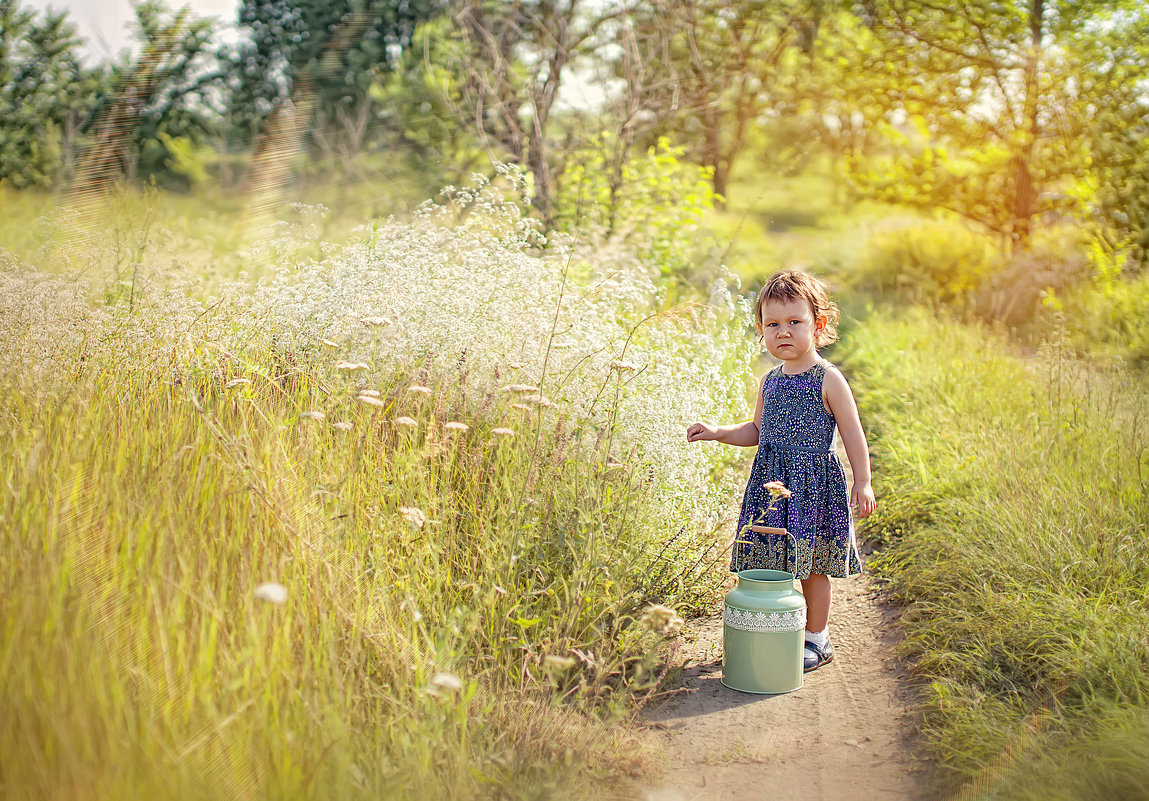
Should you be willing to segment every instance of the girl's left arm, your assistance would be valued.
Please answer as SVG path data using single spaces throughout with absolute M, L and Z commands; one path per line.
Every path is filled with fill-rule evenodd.
M 834 417 L 845 448 L 853 476 L 853 485 L 851 489 L 851 505 L 856 507 L 859 519 L 866 517 L 876 509 L 876 500 L 872 489 L 870 463 L 867 443 L 853 395 L 844 377 L 835 367 L 826 371 L 823 383 L 823 396 L 828 409 Z

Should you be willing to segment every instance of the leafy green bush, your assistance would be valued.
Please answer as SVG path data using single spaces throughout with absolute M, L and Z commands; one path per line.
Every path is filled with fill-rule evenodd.
M 625 243 L 641 261 L 658 265 L 662 277 L 686 286 L 709 283 L 698 279 L 698 273 L 708 272 L 711 265 L 700 236 L 700 222 L 704 213 L 714 209 L 716 197 L 711 184 L 711 170 L 683 161 L 684 150 L 662 136 L 655 145 L 634 156 L 620 149 L 616 137 L 604 133 L 589 145 L 569 155 L 556 201 L 561 229 L 576 231 L 591 241 Z
M 864 256 L 853 279 L 861 290 L 900 301 L 931 305 L 942 304 L 961 307 L 967 304 L 973 293 L 1001 263 L 992 239 L 976 234 L 959 223 L 920 220 L 877 231 L 871 236 Z
M 1149 273 L 1128 276 L 1123 274 L 1120 254 L 1109 254 L 1099 247 L 1094 247 L 1092 260 L 1097 270 L 1089 290 L 1081 295 L 1071 308 L 1076 314 L 1069 315 L 1068 321 L 1075 344 L 1084 352 L 1106 350 L 1118 357 L 1141 366 L 1149 366 Z

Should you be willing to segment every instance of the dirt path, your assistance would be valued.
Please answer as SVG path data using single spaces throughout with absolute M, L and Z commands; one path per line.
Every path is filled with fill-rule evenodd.
M 648 801 L 756 801 L 763 798 L 772 801 L 898 801 L 923 797 L 925 765 L 917 756 L 916 721 L 911 711 L 912 693 L 906 683 L 903 666 L 894 655 L 893 612 L 879 602 L 878 594 L 864 575 L 834 580 L 830 635 L 835 648 L 835 661 L 806 676 L 802 690 L 778 696 L 747 695 L 721 685 L 721 614 L 688 623 L 680 653 L 683 692 L 671 696 L 647 712 L 645 722 L 657 732 L 670 757 L 662 785 L 648 792 Z

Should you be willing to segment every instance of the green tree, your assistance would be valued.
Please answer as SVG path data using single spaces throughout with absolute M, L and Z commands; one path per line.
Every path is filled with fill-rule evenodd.
M 1082 123 L 1090 145 L 1090 167 L 1082 192 L 1092 198 L 1099 217 L 1104 223 L 1110 248 L 1115 251 L 1129 250 L 1134 265 L 1143 268 L 1149 260 L 1149 66 L 1149 14 L 1141 4 L 1114 4 L 1109 17 L 1089 35 L 1076 38 L 1067 48 L 1068 54 L 1079 67 Z
M 592 5 L 584 0 L 462 0 L 454 34 L 442 49 L 451 53 L 449 67 L 456 76 L 459 98 L 454 108 L 458 118 L 468 120 L 478 140 L 494 160 L 509 160 L 526 166 L 532 179 L 531 198 L 536 211 L 549 224 L 556 220 L 555 200 L 563 167 L 563 153 L 576 149 L 582 142 L 564 141 L 556 148 L 557 103 L 563 86 L 575 68 L 600 58 L 602 51 L 616 45 L 643 4 L 638 0 Z
M 669 73 L 662 85 L 660 104 L 673 110 L 672 125 L 675 140 L 687 144 L 692 158 L 712 170 L 714 192 L 724 196 L 734 164 L 746 148 L 754 128 L 779 119 L 775 109 L 793 105 L 794 82 L 785 76 L 796 65 L 801 54 L 812 51 L 822 19 L 832 6 L 829 0 L 783 0 L 767 3 L 756 0 L 662 0 L 647 7 L 648 24 L 668 27 Z
M 68 171 L 75 142 L 97 102 L 104 79 L 102 71 L 84 69 L 78 57 L 79 40 L 74 27 L 63 12 L 38 14 L 21 8 L 17 0 L 0 0 L 0 178 L 17 187 L 52 187 Z
M 146 0 L 135 4 L 136 34 L 141 46 L 140 54 L 128 63 L 114 68 L 111 78 L 114 89 L 103 97 L 73 181 L 73 192 L 82 193 L 102 190 L 123 176 L 130 180 L 155 178 L 168 185 L 186 185 L 187 170 L 179 167 L 186 160 L 189 148 L 202 141 L 213 126 L 214 113 L 209 101 L 219 77 L 218 64 L 211 46 L 213 27 L 210 20 L 195 18 L 187 7 L 171 13 L 160 0 Z
M 1127 43 L 1145 12 L 1137 3 L 1107 0 L 968 0 L 948 7 L 924 0 L 866 0 L 863 17 L 877 37 L 881 59 L 871 63 L 869 87 L 871 118 L 890 144 L 888 159 L 859 154 L 851 163 L 852 178 L 865 194 L 910 206 L 949 210 L 1022 245 L 1040 221 L 1082 211 L 1082 199 L 1069 191 L 1081 174 L 1091 168 L 1091 149 L 1102 129 L 1087 130 L 1088 106 L 1113 104 L 1115 98 L 1101 82 L 1086 90 L 1083 82 L 1093 70 L 1113 67 L 1082 60 L 1103 38 Z M 1104 128 L 1103 116 L 1092 116 Z
M 364 147 L 378 122 L 377 88 L 401 65 L 417 25 L 443 11 L 445 0 L 242 0 L 239 11 L 239 24 L 244 36 L 242 43 L 226 52 L 231 74 L 229 119 L 234 143 L 247 143 L 258 133 L 263 140 L 276 129 L 272 116 L 283 109 L 305 110 L 312 144 L 330 155 L 352 156 Z M 268 145 L 257 141 L 256 152 Z

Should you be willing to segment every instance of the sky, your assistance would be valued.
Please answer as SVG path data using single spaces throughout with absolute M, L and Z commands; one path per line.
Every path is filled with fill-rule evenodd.
M 22 6 L 39 10 L 51 9 L 55 11 L 67 10 L 69 19 L 76 25 L 79 34 L 87 43 L 88 57 L 93 61 L 110 58 L 130 46 L 132 38 L 128 26 L 135 19 L 129 0 L 23 0 Z M 229 24 L 235 18 L 240 0 L 174 0 L 168 3 L 169 8 L 176 9 L 186 5 L 198 16 L 214 16 Z

